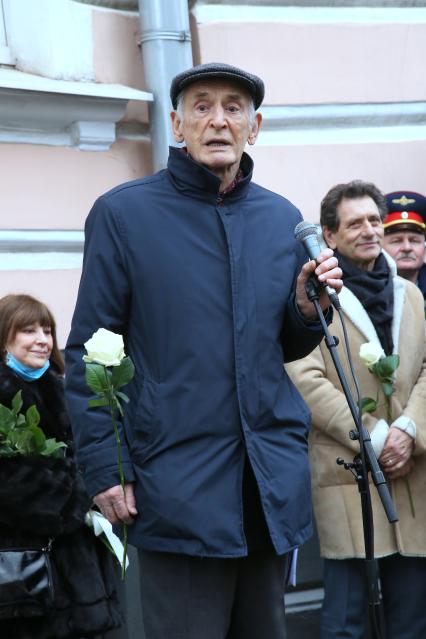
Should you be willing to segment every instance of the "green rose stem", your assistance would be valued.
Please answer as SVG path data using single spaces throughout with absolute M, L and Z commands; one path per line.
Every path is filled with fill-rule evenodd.
M 410 485 L 407 474 L 403 478 L 406 488 L 409 500 L 412 517 L 415 518 L 415 508 Z M 384 394 L 387 414 L 387 419 L 388 423 L 392 423 L 393 419 L 391 405 L 391 396 Z
M 125 480 L 122 467 L 120 435 L 116 418 L 117 411 L 122 418 L 124 414 L 121 402 L 129 403 L 129 397 L 119 389 L 125 386 L 132 380 L 135 370 L 131 358 L 125 356 L 124 349 L 120 347 L 120 352 L 115 359 L 111 356 L 108 364 L 108 352 L 102 354 L 102 358 L 95 352 L 89 352 L 88 346 L 92 340 L 84 344 L 89 355 L 82 357 L 86 363 L 86 383 L 95 394 L 95 398 L 89 400 L 89 408 L 105 407 L 109 408 L 117 449 L 117 465 L 120 485 L 125 495 Z M 122 579 L 126 576 L 126 564 L 128 541 L 128 531 L 127 524 L 123 522 L 123 544 Z M 114 339 L 118 336 L 103 329 L 98 329 L 97 334 L 103 330 L 104 338 L 110 334 Z M 127 437 L 123 427 L 124 437 Z
M 393 422 L 391 403 L 391 397 L 394 392 L 394 375 L 400 363 L 400 357 L 396 354 L 385 356 L 383 350 L 374 343 L 366 343 L 361 346 L 359 353 L 361 359 L 368 369 L 371 374 L 375 375 L 381 386 L 383 392 L 386 410 L 388 425 Z M 378 407 L 378 393 L 376 400 L 369 397 L 362 398 L 362 408 L 363 412 L 374 413 Z M 415 510 L 408 475 L 403 476 L 408 495 L 412 517 L 415 518 Z M 373 362 L 372 357 L 376 357 Z
M 114 394 L 114 390 L 111 384 L 105 368 L 104 369 L 106 384 L 108 391 L 107 395 L 112 423 L 114 431 L 117 448 L 117 461 L 120 485 L 121 485 L 124 496 L 125 484 L 124 476 L 121 461 L 121 443 L 120 436 L 115 417 L 115 412 L 117 408 L 122 415 L 121 407 Z M 126 563 L 128 540 L 128 533 L 127 524 L 123 522 L 123 554 L 121 576 L 123 581 L 125 579 L 126 571 Z

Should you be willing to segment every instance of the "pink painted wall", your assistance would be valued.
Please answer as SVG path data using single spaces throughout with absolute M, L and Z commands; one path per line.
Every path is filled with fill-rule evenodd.
M 94 10 L 92 18 L 93 38 L 93 57 L 96 82 L 116 84 L 121 84 L 142 90 L 147 90 L 145 82 L 143 65 L 139 43 L 140 39 L 139 19 L 137 15 L 107 11 L 98 11 Z M 148 123 L 148 103 L 130 101 L 123 120 L 127 122 L 141 122 Z
M 422 101 L 426 100 L 426 24 L 363 24 L 359 23 L 321 24 L 224 22 L 196 25 L 192 20 L 195 62 L 226 61 L 258 73 L 266 81 L 266 105 Z M 45 229 L 81 229 L 88 212 L 96 197 L 117 184 L 151 173 L 151 149 L 148 141 L 119 140 L 106 152 L 85 152 L 74 149 L 23 144 L 0 144 L 1 188 L 0 228 Z M 332 144 L 326 140 L 320 144 L 284 144 L 271 146 L 260 143 L 248 149 L 255 162 L 255 181 L 288 197 L 299 207 L 306 218 L 317 221 L 319 204 L 327 189 L 338 182 L 361 178 L 374 181 L 384 192 L 404 188 L 425 192 L 426 141 L 407 142 Z M 93 63 L 97 82 L 117 83 L 146 90 L 139 46 L 139 16 L 113 11 L 102 11 L 93 8 Z M 36 295 L 50 305 L 58 323 L 60 346 L 64 345 L 68 333 L 79 280 L 79 269 L 54 271 L 2 271 L 0 279 L 0 295 L 21 291 Z M 129 123 L 148 124 L 147 103 L 129 103 L 124 120 Z
M 317 222 L 319 218 L 319 205 L 327 190 L 337 183 L 360 179 L 374 182 L 384 193 L 401 188 L 426 193 L 425 169 L 426 161 L 426 143 L 418 141 L 398 143 L 347 144 L 292 146 L 283 147 L 259 146 L 250 147 L 250 153 L 255 163 L 254 181 L 285 196 L 298 206 L 306 219 Z
M 14 144 L 0 144 L 1 188 L 1 207 L 0 228 L 45 229 L 81 229 L 88 212 L 96 197 L 120 183 L 151 173 L 150 143 L 126 140 L 119 140 L 107 152 L 90 152 L 69 148 Z
M 138 89 L 146 90 L 143 67 L 139 45 L 140 36 L 139 29 L 139 20 L 136 14 L 121 13 L 112 11 L 100 11 L 94 10 L 92 16 L 93 42 L 93 57 L 96 81 L 106 83 L 118 83 Z
M 291 105 L 345 103 L 373 103 L 426 101 L 426 27 L 426 23 L 401 23 L 333 22 L 327 23 L 245 22 L 243 13 L 239 22 L 217 21 L 198 25 L 199 62 L 222 61 L 240 66 L 260 75 L 265 82 L 266 90 L 264 105 Z M 337 132 L 331 132 L 329 142 L 326 131 L 322 131 L 322 142 L 317 144 L 292 144 L 275 142 L 273 146 L 263 145 L 261 137 L 256 145 L 247 149 L 255 161 L 255 178 L 259 183 L 288 197 L 297 204 L 308 219 L 317 220 L 320 200 L 331 186 L 339 182 L 359 178 L 374 181 L 384 192 L 403 188 L 426 192 L 425 168 L 426 158 L 426 140 L 381 143 L 373 141 L 358 142 L 355 134 L 353 144 L 335 144 Z
M 0 144 L 1 188 L 1 206 L 0 229 L 82 229 L 87 215 L 95 199 L 102 193 L 118 184 L 150 173 L 152 169 L 150 161 L 150 144 L 122 140 L 115 143 L 109 152 L 84 152 L 73 149 L 26 145 Z M 57 321 L 59 346 L 64 347 L 69 330 L 80 278 L 80 269 L 59 270 L 0 271 L 0 296 L 10 293 L 24 292 L 36 296 L 49 305 Z
M 54 271 L 42 270 L 40 271 L 2 271 L 0 279 L 0 297 L 10 293 L 24 293 L 32 295 L 40 299 L 49 306 L 55 318 L 57 325 L 59 347 L 64 348 L 69 332 L 71 320 L 74 309 L 80 275 L 80 270 L 66 270 Z
M 265 104 L 303 104 L 353 102 L 389 102 L 407 100 L 425 100 L 426 93 L 426 24 L 328 24 L 244 23 L 243 18 L 239 23 L 217 22 L 199 25 L 199 42 L 201 62 L 224 61 L 250 70 L 263 78 L 266 86 Z
M 94 152 L 69 148 L 23 144 L 0 144 L 1 188 L 1 204 L 0 229 L 82 229 L 87 215 L 95 199 L 104 192 L 119 184 L 152 173 L 150 141 L 119 139 L 108 151 Z M 139 37 L 138 16 L 112 11 L 100 11 L 93 9 L 93 58 L 96 80 L 104 83 L 121 84 L 145 90 L 142 62 L 138 45 Z M 68 335 L 80 277 L 80 269 L 63 270 L 5 271 L 0 272 L 0 296 L 10 293 L 23 292 L 35 295 L 49 305 L 57 321 L 59 345 L 63 348 Z M 147 124 L 148 120 L 147 103 L 129 102 L 123 122 Z

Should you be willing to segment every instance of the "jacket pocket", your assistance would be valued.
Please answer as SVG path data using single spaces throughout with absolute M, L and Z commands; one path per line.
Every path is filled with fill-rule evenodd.
M 154 382 L 148 379 L 144 378 L 142 384 L 142 388 L 137 403 L 132 426 L 135 434 L 136 444 L 138 440 L 151 441 L 155 434 L 155 410 L 158 391 L 158 385 Z
M 312 479 L 313 485 L 323 488 L 328 487 L 333 487 L 345 485 L 354 485 L 354 480 L 352 474 L 336 463 L 336 459 L 340 457 L 349 462 L 354 456 L 354 452 L 337 442 L 320 443 L 316 439 L 315 442 L 310 441 L 310 460 Z

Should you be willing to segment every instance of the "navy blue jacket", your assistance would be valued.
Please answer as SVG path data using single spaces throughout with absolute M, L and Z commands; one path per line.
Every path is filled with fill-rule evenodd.
M 418 274 L 417 285 L 420 289 L 425 299 L 426 299 L 426 264 L 423 264 L 420 269 Z
M 98 199 L 88 217 L 83 272 L 66 353 L 66 387 L 78 455 L 88 490 L 93 495 L 118 483 L 115 442 L 108 414 L 101 409 L 87 410 L 89 392 L 84 382 L 83 344 L 100 326 L 124 335 L 126 350 L 136 366 L 136 375 L 127 390 L 130 400 L 123 422 L 129 444 L 122 447 L 126 480 L 134 480 L 139 514 L 129 532 L 130 542 L 144 549 L 204 556 L 235 557 L 247 554 L 242 515 L 242 476 L 246 448 L 256 477 L 271 538 L 278 554 L 304 542 L 311 533 L 310 484 L 307 451 L 307 432 L 311 414 L 284 370 L 283 362 L 306 356 L 323 337 L 318 323 L 305 323 L 294 303 L 294 282 L 306 257 L 303 247 L 295 241 L 293 231 L 302 216 L 287 200 L 251 182 L 252 160 L 244 153 L 241 165 L 246 176 L 229 194 L 219 195 L 219 178 L 178 149 L 172 148 L 167 171 L 119 186 Z

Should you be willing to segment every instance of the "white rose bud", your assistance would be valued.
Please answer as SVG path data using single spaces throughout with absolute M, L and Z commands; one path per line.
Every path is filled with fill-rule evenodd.
M 125 355 L 123 337 L 103 328 L 99 328 L 93 335 L 84 345 L 88 354 L 83 356 L 83 360 L 88 363 L 97 363 L 106 366 L 119 366 Z
M 364 364 L 368 367 L 372 366 L 385 356 L 385 354 L 382 348 L 378 342 L 369 342 L 361 345 L 359 352 L 360 358 Z

